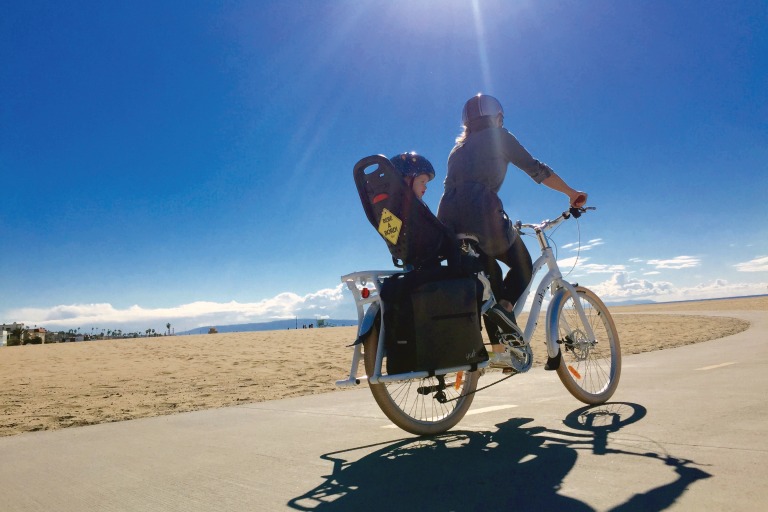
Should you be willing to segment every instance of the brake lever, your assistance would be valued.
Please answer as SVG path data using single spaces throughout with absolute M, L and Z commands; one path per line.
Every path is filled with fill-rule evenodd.
M 596 210 L 596 207 L 570 207 L 569 212 L 574 218 L 578 218 L 584 213 L 587 211 L 592 210 Z

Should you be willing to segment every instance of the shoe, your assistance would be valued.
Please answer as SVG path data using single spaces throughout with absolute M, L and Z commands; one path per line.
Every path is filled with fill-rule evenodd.
M 548 371 L 553 371 L 558 369 L 561 363 L 561 353 L 559 350 L 557 356 L 553 358 L 548 356 L 547 362 L 546 363 L 544 369 Z
M 489 367 L 494 368 L 512 368 L 511 356 L 510 353 L 505 351 L 506 352 L 489 352 Z
M 523 334 L 516 322 L 515 317 L 513 312 L 509 312 L 505 308 L 498 304 L 496 304 L 487 312 L 496 325 L 506 334 L 512 334 L 518 336 L 521 341 L 523 340 Z

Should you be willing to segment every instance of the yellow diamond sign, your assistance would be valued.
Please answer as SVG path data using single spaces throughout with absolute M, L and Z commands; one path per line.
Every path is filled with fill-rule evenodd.
M 402 221 L 395 215 L 387 209 L 385 207 L 382 211 L 378 232 L 393 245 L 396 245 L 398 240 L 402 225 Z

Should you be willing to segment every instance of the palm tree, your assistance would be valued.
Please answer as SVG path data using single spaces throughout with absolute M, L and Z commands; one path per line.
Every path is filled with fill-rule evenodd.
M 167 330 L 168 335 L 170 335 L 171 324 L 169 323 L 166 324 Z

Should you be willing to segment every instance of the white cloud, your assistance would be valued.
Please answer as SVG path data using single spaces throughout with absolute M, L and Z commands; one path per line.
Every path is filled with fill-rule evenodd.
M 575 242 L 566 244 L 561 246 L 562 249 L 569 249 L 572 251 L 587 251 L 593 248 L 604 244 L 603 240 L 599 238 L 593 239 L 585 243 Z
M 589 274 L 600 273 L 611 273 L 627 271 L 625 265 L 589 264 L 585 264 L 583 265 L 579 265 L 578 269 L 585 272 Z
M 759 272 L 768 271 L 768 256 L 762 256 L 746 262 L 740 263 L 733 266 L 739 271 L 742 272 Z
M 325 289 L 302 296 L 289 292 L 281 293 L 274 297 L 251 303 L 242 303 L 234 301 L 223 303 L 201 301 L 165 308 L 146 308 L 136 305 L 123 309 L 118 309 L 107 303 L 60 305 L 49 308 L 28 308 L 13 310 L 4 313 L 4 317 L 30 325 L 43 326 L 50 330 L 65 330 L 82 328 L 85 333 L 92 327 L 97 327 L 101 330 L 120 329 L 126 332 L 137 331 L 143 332 L 147 327 L 165 331 L 165 323 L 171 323 L 176 332 L 203 326 L 260 322 L 297 317 L 350 319 L 351 308 L 341 307 L 352 302 L 351 295 L 343 293 L 344 285 L 340 284 L 334 288 Z
M 563 272 L 566 273 L 576 265 L 574 271 L 590 274 L 599 273 L 608 273 L 621 272 L 626 270 L 625 265 L 614 265 L 591 263 L 585 263 L 591 259 L 587 257 L 577 257 L 575 256 L 558 260 L 558 265 Z
M 606 281 L 589 287 L 605 301 L 611 301 L 637 299 L 645 299 L 669 295 L 674 288 L 673 284 L 665 281 L 655 282 L 643 279 L 631 278 L 628 272 L 617 272 Z
M 604 244 L 603 240 L 598 238 L 599 239 L 594 239 L 590 240 L 585 244 L 581 245 L 581 250 L 585 251 L 590 250 L 593 248 Z
M 730 283 L 726 280 L 720 279 L 690 287 L 675 286 L 672 282 L 633 278 L 626 272 L 618 272 L 606 281 L 592 285 L 586 285 L 606 301 L 643 300 L 651 300 L 663 302 L 672 301 L 705 299 L 764 294 L 768 286 L 767 282 L 757 283 Z
M 643 275 L 649 276 L 654 275 L 658 275 L 662 273 L 658 271 L 650 271 L 648 272 L 644 272 Z
M 648 260 L 647 264 L 655 266 L 656 269 L 680 269 L 696 267 L 700 265 L 700 259 L 692 256 L 678 256 L 674 258 L 663 260 Z

